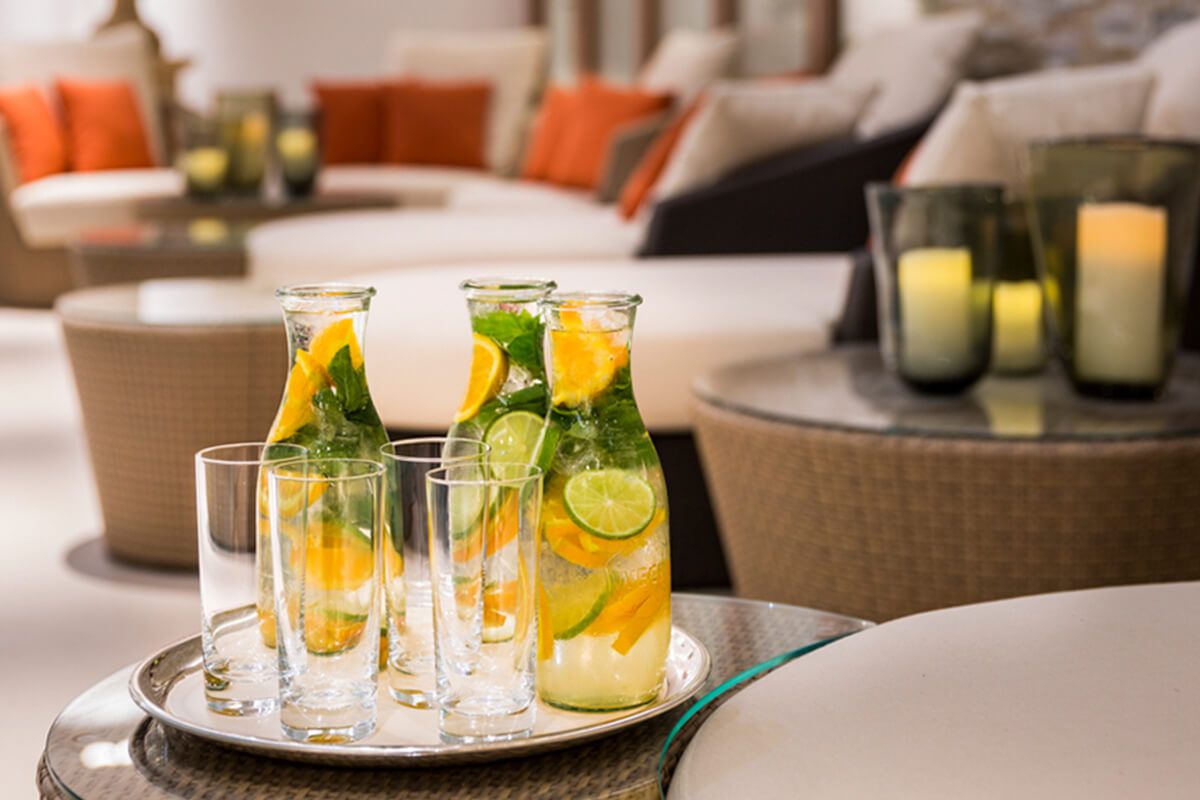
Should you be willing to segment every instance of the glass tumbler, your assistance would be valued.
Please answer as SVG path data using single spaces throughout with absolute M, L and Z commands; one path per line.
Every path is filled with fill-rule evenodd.
M 538 548 L 537 541 L 542 491 L 542 470 L 525 464 L 467 462 L 432 470 L 426 477 L 429 511 L 430 549 L 435 631 L 436 697 L 439 710 L 439 730 L 444 741 L 456 743 L 501 740 L 528 736 L 535 718 L 534 645 L 538 631 L 535 598 Z
M 434 699 L 433 624 L 432 592 L 430 580 L 428 513 L 425 479 L 428 472 L 450 464 L 482 460 L 490 448 L 483 442 L 472 439 L 445 437 L 426 437 L 391 442 L 381 448 L 386 470 L 385 517 L 391 524 L 384 546 L 383 582 L 386 613 L 388 685 L 392 698 L 403 705 L 415 708 L 432 708 Z
M 231 717 L 267 713 L 275 708 L 277 696 L 276 652 L 257 633 L 257 617 L 254 611 L 257 583 L 255 564 L 258 530 L 268 528 L 268 510 L 258 489 L 265 479 L 264 468 L 273 463 L 304 457 L 306 450 L 301 446 L 290 444 L 241 443 L 215 446 L 199 451 L 195 457 L 197 520 L 205 692 L 208 709 Z
M 352 742 L 372 732 L 375 726 L 379 643 L 379 547 L 382 528 L 383 466 L 375 461 L 333 458 L 286 462 L 269 471 L 269 498 L 274 595 L 278 638 L 280 718 L 284 735 L 299 742 Z
M 879 302 L 881 340 L 885 360 L 911 388 L 936 395 L 963 392 L 987 371 L 991 355 L 993 278 L 1002 255 L 1003 189 L 997 185 L 971 185 L 924 187 L 896 187 L 886 184 L 870 184 L 867 193 Z

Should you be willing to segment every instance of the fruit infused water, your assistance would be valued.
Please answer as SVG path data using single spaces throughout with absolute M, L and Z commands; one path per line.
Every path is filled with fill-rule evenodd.
M 282 288 L 277 293 L 283 307 L 288 336 L 290 368 L 281 404 L 267 437 L 269 443 L 285 443 L 303 446 L 309 459 L 354 458 L 381 462 L 380 449 L 388 437 L 372 402 L 366 380 L 363 345 L 370 299 L 375 293 L 374 288 L 335 284 L 315 284 Z M 266 475 L 261 478 L 257 557 L 259 627 L 265 645 L 274 648 L 276 641 L 271 553 L 266 520 Z M 361 548 L 361 538 L 321 535 L 310 552 L 319 553 L 309 565 L 319 582 L 325 550 L 332 546 L 348 548 L 347 558 L 353 560 Z M 353 626 L 335 614 L 325 623 L 332 646 L 337 644 Z M 285 501 L 301 508 L 318 506 L 321 491 L 315 483 L 308 497 L 288 497 Z M 342 552 L 332 554 L 341 560 Z
M 553 448 L 545 478 L 539 572 L 538 690 L 542 701 L 568 710 L 603 711 L 634 707 L 654 700 L 662 685 L 671 632 L 668 504 L 662 468 L 633 396 L 630 367 L 631 338 L 638 295 L 619 293 L 553 293 L 541 304 L 547 329 L 546 358 L 551 395 L 546 440 Z
M 543 349 L 544 329 L 538 304 L 556 285 L 541 279 L 496 277 L 465 280 L 460 287 L 466 294 L 472 330 L 472 358 L 467 389 L 448 436 L 483 441 L 488 445 L 490 462 L 544 467 L 553 448 L 553 438 L 547 438 L 546 416 L 549 400 Z M 521 583 L 513 548 L 503 549 L 497 540 L 487 549 L 489 561 L 483 572 L 490 578 L 481 593 L 484 641 L 493 643 L 511 640 L 517 625 Z M 495 536 L 510 542 L 515 520 L 513 498 L 488 509 L 487 529 Z

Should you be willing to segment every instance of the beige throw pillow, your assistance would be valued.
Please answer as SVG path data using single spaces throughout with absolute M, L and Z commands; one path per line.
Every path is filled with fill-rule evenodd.
M 1153 84 L 1153 75 L 1138 66 L 1120 65 L 1048 71 L 985 83 L 964 83 L 958 88 L 950 104 L 926 136 L 912 162 L 906 181 L 909 186 L 969 182 L 998 182 L 1020 191 L 1024 183 L 1023 161 L 1028 144 L 1038 140 L 1069 137 L 1130 134 L 1138 132 Z
M 858 117 L 871 95 L 869 91 L 839 88 L 822 81 L 813 81 L 798 85 L 766 83 L 720 83 L 708 93 L 698 114 L 688 126 L 675 149 L 654 192 L 655 199 L 660 199 L 716 181 L 734 169 L 787 150 L 851 135 Z
M 384 66 L 387 71 L 411 77 L 445 81 L 474 80 L 487 81 L 493 85 L 487 142 L 487 163 L 493 170 L 508 175 L 515 171 L 525 127 L 543 71 L 547 46 L 545 32 L 532 29 L 448 32 L 404 30 L 392 35 L 385 56 Z
M 935 113 L 964 75 L 967 57 L 982 28 L 983 16 L 973 10 L 929 16 L 913 23 L 881 30 L 852 43 L 840 56 L 830 70 L 829 81 L 841 87 L 874 87 L 877 92 L 857 124 L 857 132 L 864 137 L 871 137 L 927 119 Z
M 696 30 L 678 29 L 671 31 L 660 41 L 651 57 L 642 70 L 637 82 L 639 87 L 645 90 L 672 94 L 681 105 L 689 101 L 710 84 L 728 75 L 737 51 L 738 39 L 736 34 L 727 30 L 700 31 Z
M 1155 84 L 1144 121 L 1143 132 L 1153 136 L 1200 139 L 1200 19 L 1176 26 L 1148 46 L 1139 59 L 1139 63 L 1155 75 Z

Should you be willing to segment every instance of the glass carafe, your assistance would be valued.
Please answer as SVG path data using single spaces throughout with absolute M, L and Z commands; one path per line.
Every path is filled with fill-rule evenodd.
M 472 358 L 467 390 L 450 430 L 450 437 L 483 440 L 489 447 L 488 457 L 493 463 L 535 464 L 544 468 L 554 441 L 546 438 L 546 415 L 549 397 L 544 362 L 544 330 L 538 302 L 556 287 L 552 281 L 524 278 L 481 278 L 464 281 L 460 287 L 466 294 L 472 330 Z M 513 564 L 486 563 L 484 571 L 496 579 L 483 587 L 483 641 L 500 643 L 511 638 L 518 624 L 519 588 L 524 585 Z M 501 506 L 488 511 L 487 527 L 497 538 L 488 549 L 491 558 L 504 559 L 509 550 L 500 547 L 513 520 L 510 507 Z
M 662 683 L 670 638 L 670 580 L 667 494 L 661 463 L 635 403 L 630 373 L 630 346 L 638 295 L 619 293 L 554 293 L 542 303 L 551 396 L 546 440 L 556 443 L 545 478 L 539 575 L 538 689 L 542 700 L 558 707 L 588 711 L 605 711 L 638 706 L 655 699 Z
M 363 347 L 370 300 L 376 292 L 372 287 L 337 284 L 316 284 L 286 287 L 277 291 L 283 309 L 288 338 L 290 368 L 282 400 L 267 441 L 301 445 L 312 459 L 353 458 L 382 461 L 380 449 L 387 441 L 386 432 L 370 397 L 366 379 Z M 273 588 L 268 525 L 259 524 L 257 556 L 258 576 L 258 613 L 263 641 L 274 648 L 276 637 L 272 592 Z M 316 504 L 320 491 L 314 489 L 313 496 L 296 500 Z

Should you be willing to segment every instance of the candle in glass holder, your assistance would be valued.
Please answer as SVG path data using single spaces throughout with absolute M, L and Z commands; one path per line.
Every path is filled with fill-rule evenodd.
M 193 148 L 185 153 L 183 159 L 183 169 L 189 190 L 194 194 L 215 195 L 219 193 L 225 182 L 229 160 L 226 151 L 219 146 Z
M 899 257 L 897 280 L 901 342 L 900 351 L 901 371 L 910 378 L 933 381 L 960 377 L 971 369 L 971 333 L 973 297 L 971 257 L 967 248 L 917 248 L 905 252 Z
M 280 131 L 276 138 L 276 150 L 279 156 L 284 182 L 290 195 L 303 195 L 311 192 L 316 173 L 317 161 L 317 145 L 315 133 L 304 127 L 289 127 Z
M 1040 283 L 1034 279 L 1025 281 L 998 282 L 995 287 L 993 303 L 992 367 L 994 371 L 1013 374 L 1035 371 L 1041 367 L 1044 359 L 1043 320 L 1043 295 Z
M 1077 243 L 1076 312 L 1074 343 L 1074 371 L 1078 380 L 1097 383 L 1142 385 L 1159 383 L 1163 366 L 1163 307 L 1167 235 L 1167 210 L 1137 203 L 1084 203 L 1077 211 Z

